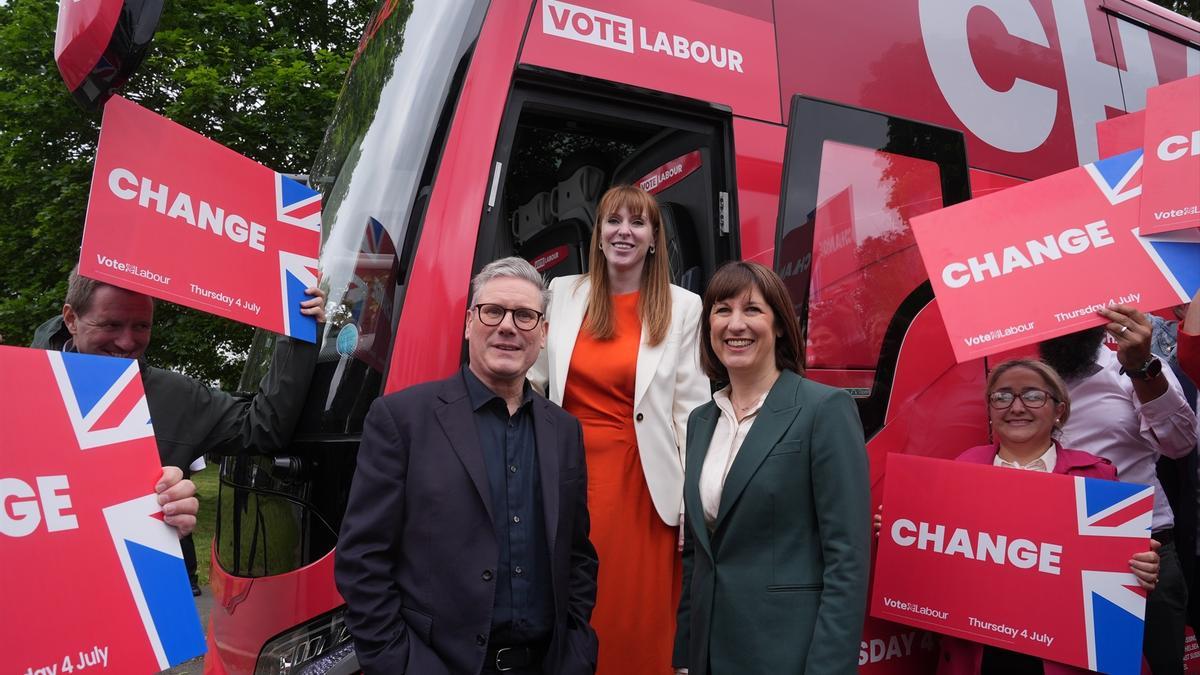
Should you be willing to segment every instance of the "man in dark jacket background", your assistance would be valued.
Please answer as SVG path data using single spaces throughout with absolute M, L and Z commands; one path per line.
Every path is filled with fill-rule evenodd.
M 180 468 L 186 478 L 190 464 L 206 453 L 277 452 L 289 442 L 301 412 L 318 353 L 319 346 L 280 336 L 268 371 L 253 398 L 237 397 L 178 373 L 146 365 L 142 357 L 150 343 L 155 302 L 151 297 L 78 275 L 77 269 L 71 272 L 62 314 L 39 326 L 30 347 L 137 359 L 161 459 L 164 466 Z M 324 323 L 325 293 L 315 287 L 305 291 L 314 297 L 301 303 L 301 312 Z M 184 541 L 184 554 L 195 592 L 195 552 L 189 541 Z

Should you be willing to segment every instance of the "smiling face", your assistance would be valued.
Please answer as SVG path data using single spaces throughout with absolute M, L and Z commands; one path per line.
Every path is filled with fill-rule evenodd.
M 512 312 L 507 312 L 498 326 L 487 326 L 480 320 L 476 310 L 470 309 L 464 334 L 469 344 L 469 368 L 482 382 L 494 391 L 521 383 L 545 344 L 547 324 L 541 320 L 534 329 L 527 331 L 516 328 Z M 539 312 L 543 310 L 540 290 L 531 281 L 510 277 L 496 277 L 484 284 L 475 295 L 475 305 L 494 304 L 510 310 L 522 308 L 531 309 Z
M 989 399 L 994 392 L 1008 392 L 1014 395 L 1011 407 L 998 410 L 989 404 L 989 412 L 993 433 L 1003 447 L 1019 450 L 1043 450 L 1051 445 L 1053 431 L 1057 420 L 1067 408 L 1065 404 L 1050 397 L 1042 407 L 1028 407 L 1020 397 L 1022 393 L 1032 390 L 1039 390 L 1051 395 L 1051 388 L 1039 373 L 1025 367 L 1013 367 L 998 376 L 988 394 Z
M 747 291 L 726 299 L 714 302 L 709 317 L 710 343 L 717 358 L 728 371 L 731 377 L 765 375 L 778 369 L 776 363 L 776 340 L 781 332 L 776 322 L 774 313 L 758 288 L 752 285 Z
M 150 341 L 154 307 L 153 300 L 148 296 L 100 283 L 93 291 L 90 304 L 85 314 L 77 314 L 69 304 L 64 306 L 63 319 L 73 339 L 75 349 L 81 353 L 137 359 L 143 355 Z
M 627 207 L 623 206 L 605 217 L 601 223 L 600 236 L 600 245 L 610 273 L 627 272 L 641 273 L 649 248 L 653 244 L 657 228 L 646 213 L 631 213 Z

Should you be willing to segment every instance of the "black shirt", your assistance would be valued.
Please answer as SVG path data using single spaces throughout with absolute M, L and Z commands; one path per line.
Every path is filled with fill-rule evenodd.
M 510 416 L 505 400 L 490 390 L 467 366 L 462 369 L 472 408 L 487 471 L 499 558 L 492 624 L 492 643 L 498 645 L 534 642 L 549 638 L 553 627 L 554 611 L 548 540 L 546 536 L 541 480 L 538 469 L 532 391 L 527 381 L 524 386 L 522 402 L 516 413 Z

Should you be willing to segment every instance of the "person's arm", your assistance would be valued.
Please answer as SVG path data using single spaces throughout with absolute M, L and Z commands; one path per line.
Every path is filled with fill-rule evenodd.
M 859 642 L 867 604 L 871 520 L 868 463 L 861 423 L 852 399 L 843 391 L 837 390 L 817 404 L 811 441 L 811 486 L 824 562 L 823 581 L 816 621 L 804 672 L 856 673 Z
M 1184 457 L 1193 451 L 1197 442 L 1197 422 L 1195 414 L 1188 403 L 1173 372 L 1164 364 L 1159 374 L 1148 380 L 1130 378 L 1136 400 L 1136 407 L 1143 433 L 1153 438 L 1162 455 L 1174 458 Z M 1141 313 L 1127 305 L 1116 305 L 1098 312 L 1110 320 L 1105 328 L 1118 342 L 1117 359 L 1126 370 L 1138 370 L 1151 358 L 1150 349 L 1151 322 Z
M 373 403 L 365 419 L 356 467 L 335 553 L 335 582 L 347 604 L 346 623 L 354 640 L 359 662 L 365 673 L 412 673 L 435 672 L 441 663 L 434 652 L 411 633 L 401 614 L 402 596 L 394 581 L 393 566 L 401 553 L 402 543 L 399 539 L 404 515 L 410 436 L 401 430 L 382 397 Z M 433 672 L 427 669 L 435 663 Z
M 682 336 L 675 368 L 675 382 L 672 415 L 675 437 L 681 465 L 685 459 L 687 424 L 692 411 L 711 400 L 711 386 L 700 365 L 699 354 L 699 336 L 702 305 L 696 296 L 688 294 L 689 302 L 681 302 L 677 310 L 682 312 Z
M 1153 326 L 1149 318 L 1131 306 L 1125 305 L 1113 305 L 1098 312 L 1110 321 L 1105 327 L 1109 335 L 1115 339 L 1118 345 L 1117 358 L 1123 368 L 1127 371 L 1138 370 L 1152 358 L 1151 350 Z M 1161 375 L 1145 380 L 1131 378 L 1135 394 L 1140 402 L 1149 403 L 1168 391 L 1168 383 L 1165 377 Z
M 197 415 L 207 419 L 211 427 L 200 445 L 202 451 L 220 454 L 234 454 L 247 451 L 269 454 L 277 453 L 288 445 L 298 423 L 320 349 L 319 345 L 284 336 L 278 336 L 270 366 L 255 395 L 248 400 L 211 388 L 209 400 L 197 407 Z M 301 312 L 316 319 L 319 325 L 325 321 L 325 291 L 314 287 L 305 291 L 313 297 L 301 304 Z
M 672 665 L 676 672 L 687 673 L 689 666 L 691 616 L 690 618 L 692 583 L 695 555 L 695 545 L 690 517 L 704 517 L 696 514 L 689 515 L 685 514 L 684 531 L 684 540 L 682 552 L 682 586 L 677 613 L 677 620 L 672 659 Z M 692 432 L 695 428 L 695 410 L 688 420 L 688 432 L 685 442 L 685 453 L 693 443 Z
M 691 617 L 690 610 L 692 576 L 694 567 L 694 541 L 692 533 L 691 524 L 688 520 L 696 514 L 685 514 L 684 539 L 682 558 L 682 586 L 677 613 L 677 618 L 672 661 L 672 665 L 676 673 L 687 674 L 689 666 Z
M 1184 373 L 1195 382 L 1200 382 L 1200 291 L 1199 289 L 1189 305 L 1179 329 L 1178 340 L 1177 358 L 1180 366 Z
M 196 488 L 192 481 L 184 478 L 181 468 L 171 466 L 163 466 L 161 476 L 155 486 L 158 502 L 162 508 L 165 523 L 175 528 L 181 538 L 190 534 L 196 526 L 199 503 L 195 496 Z
M 584 447 L 582 429 L 578 420 L 574 421 L 577 449 L 580 455 L 580 477 L 574 481 L 576 490 L 573 495 L 573 536 L 570 555 L 570 572 L 568 594 L 567 644 L 572 646 L 575 655 L 583 661 L 577 669 L 569 669 L 569 674 L 589 675 L 594 672 L 598 653 L 598 639 L 590 621 L 596 598 L 597 586 L 598 557 L 590 538 L 590 519 L 587 501 L 587 477 L 586 464 L 582 458 Z

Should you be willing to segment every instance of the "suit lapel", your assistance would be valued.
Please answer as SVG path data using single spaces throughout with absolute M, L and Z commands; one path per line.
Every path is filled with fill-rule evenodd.
M 639 406 L 654 377 L 665 351 L 667 340 L 665 339 L 656 346 L 652 346 L 647 343 L 644 330 L 639 345 L 636 368 L 634 408 Z
M 461 373 L 447 381 L 447 387 L 438 395 L 442 404 L 435 411 L 436 416 L 454 451 L 464 466 L 469 476 L 474 484 L 491 521 L 494 522 L 490 492 L 483 453 L 474 421 L 470 401 Z
M 546 535 L 550 553 L 552 557 L 555 545 L 559 512 L 560 459 L 559 455 L 561 450 L 557 441 L 557 427 L 551 415 L 550 403 L 545 399 L 534 394 L 534 424 L 536 443 L 536 449 L 545 518 Z
M 692 526 L 694 540 L 712 557 L 711 542 L 699 493 L 699 480 L 704 461 L 707 454 L 719 415 L 719 411 L 715 405 L 709 404 L 693 420 L 694 429 L 690 429 L 692 437 L 686 462 L 685 495 L 685 508 Z
M 714 533 L 719 528 L 761 464 L 792 423 L 801 407 L 798 397 L 798 388 L 802 380 L 800 376 L 785 369 L 768 394 L 766 399 L 733 462 L 724 485 L 717 518 L 714 524 Z
M 574 347 L 584 318 L 590 285 L 585 276 L 577 288 L 575 278 L 564 279 L 563 285 L 566 297 L 561 301 L 555 302 L 551 327 L 555 335 L 554 344 L 546 346 L 554 357 L 548 390 L 549 398 L 561 401 L 565 394 L 565 381 L 567 377 Z

